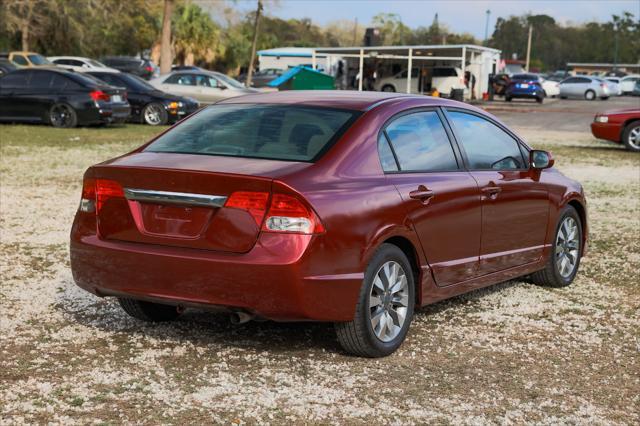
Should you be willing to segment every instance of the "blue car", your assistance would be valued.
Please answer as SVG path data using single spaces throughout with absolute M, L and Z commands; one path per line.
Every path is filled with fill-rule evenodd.
M 543 103 L 545 97 L 545 93 L 542 87 L 542 83 L 540 79 L 537 75 L 529 74 L 516 74 L 511 77 L 509 85 L 507 87 L 505 94 L 505 100 L 508 102 L 515 98 L 523 98 L 534 99 L 539 103 Z

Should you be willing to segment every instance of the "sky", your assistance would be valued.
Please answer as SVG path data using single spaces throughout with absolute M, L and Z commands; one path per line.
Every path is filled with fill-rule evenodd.
M 452 32 L 469 32 L 479 39 L 484 39 L 486 16 L 486 10 L 490 10 L 489 36 L 491 34 L 497 18 L 528 13 L 549 15 L 561 23 L 582 23 L 592 21 L 604 22 L 610 20 L 612 14 L 621 14 L 624 10 L 634 14 L 636 18 L 640 17 L 640 0 L 451 0 L 289 0 L 265 0 L 267 14 L 285 19 L 292 18 L 310 18 L 314 23 L 321 24 L 340 19 L 357 20 L 359 24 L 367 26 L 371 21 L 372 17 L 379 13 L 397 13 L 401 18 L 403 23 L 412 28 L 431 25 L 436 12 L 439 16 L 439 22 L 447 25 Z M 238 9 L 247 10 L 255 8 L 256 0 L 236 0 L 235 4 Z

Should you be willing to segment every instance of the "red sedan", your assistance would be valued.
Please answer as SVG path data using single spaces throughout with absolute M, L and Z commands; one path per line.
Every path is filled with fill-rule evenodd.
M 198 112 L 135 151 L 89 168 L 85 173 L 82 197 L 71 234 L 71 264 L 75 282 L 97 296 L 116 296 L 125 312 L 144 321 L 174 320 L 186 307 L 228 310 L 238 323 L 254 318 L 282 321 L 334 321 L 338 339 L 348 352 L 367 357 L 385 356 L 397 349 L 406 336 L 415 308 L 527 274 L 539 285 L 565 286 L 574 281 L 587 240 L 587 214 L 582 186 L 554 169 L 551 154 L 531 148 L 496 118 L 470 105 L 437 98 L 369 92 L 313 91 L 250 95 L 226 100 Z
M 597 138 L 624 144 L 628 150 L 640 152 L 640 109 L 636 108 L 628 109 L 608 111 L 596 115 L 591 125 L 592 134 Z

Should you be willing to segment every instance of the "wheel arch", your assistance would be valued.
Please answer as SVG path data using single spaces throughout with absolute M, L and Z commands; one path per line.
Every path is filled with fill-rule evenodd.
M 636 117 L 633 117 L 626 120 L 622 123 L 620 127 L 619 138 L 620 141 L 623 142 L 622 138 L 625 131 L 630 124 L 636 122 L 640 122 L 640 118 Z
M 420 260 L 418 250 L 412 241 L 404 236 L 396 235 L 388 238 L 381 242 L 378 246 L 382 244 L 389 244 L 394 245 L 400 249 L 405 255 L 409 261 L 411 267 L 414 280 L 415 300 L 416 305 L 420 305 L 422 298 L 422 283 Z

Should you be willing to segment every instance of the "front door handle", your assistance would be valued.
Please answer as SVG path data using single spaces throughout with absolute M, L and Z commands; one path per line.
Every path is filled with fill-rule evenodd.
M 419 200 L 426 204 L 434 195 L 434 191 L 430 190 L 426 187 L 424 185 L 420 185 L 417 189 L 417 190 L 412 191 L 409 193 L 409 197 L 413 199 Z
M 486 194 L 489 198 L 494 199 L 496 198 L 498 194 L 502 191 L 502 188 L 498 186 L 493 182 L 489 182 L 489 186 L 482 188 L 483 195 L 484 194 Z

